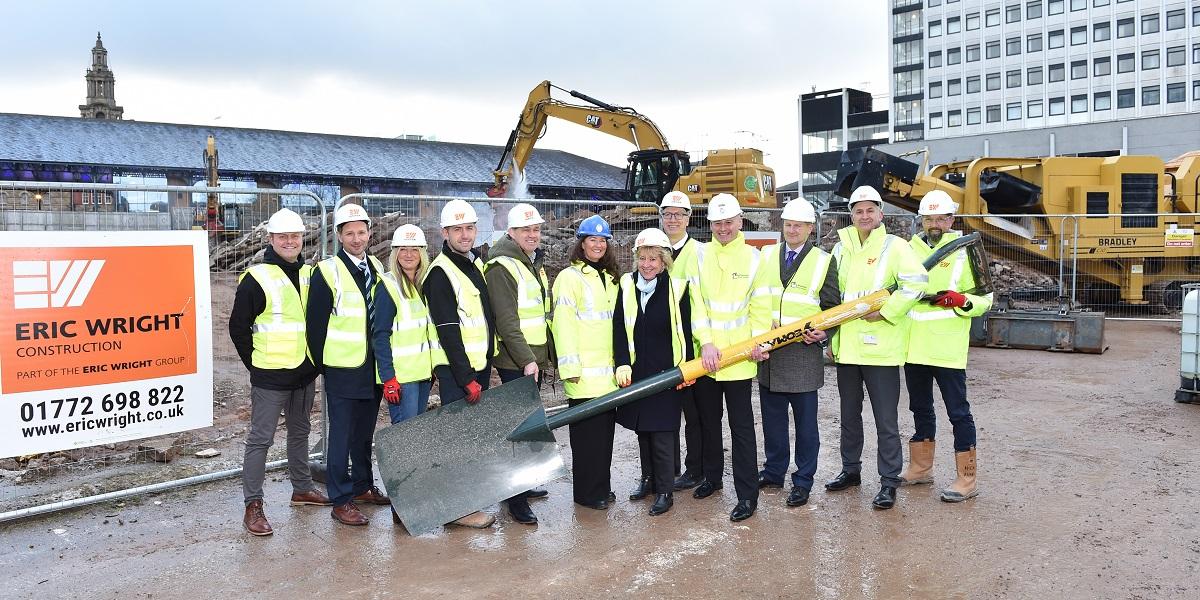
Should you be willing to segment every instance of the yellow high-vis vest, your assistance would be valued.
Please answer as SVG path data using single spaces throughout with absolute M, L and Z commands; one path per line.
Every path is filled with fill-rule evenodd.
M 991 292 L 984 295 L 969 293 L 975 286 L 974 276 L 964 248 L 945 258 L 930 270 L 927 292 L 931 294 L 946 290 L 964 293 L 972 305 L 970 310 L 950 309 L 934 306 L 924 302 L 916 304 L 908 313 L 911 325 L 906 362 L 910 363 L 965 370 L 967 363 L 971 321 L 973 317 L 980 316 L 989 310 L 994 299 Z M 956 231 L 947 231 L 933 248 L 929 246 L 923 236 L 915 235 L 910 241 L 910 245 L 918 259 L 924 260 L 938 248 L 963 235 Z
M 766 332 L 770 329 L 772 312 L 771 303 L 772 290 L 759 251 L 746 243 L 741 232 L 725 246 L 716 241 L 701 244 L 696 252 L 696 270 L 689 283 L 692 312 L 693 334 L 700 347 L 711 342 L 718 348 L 724 348 Z M 757 364 L 751 361 L 743 361 L 709 375 L 719 381 L 729 381 L 751 379 L 757 374 Z
M 638 318 L 640 293 L 637 289 L 634 280 L 636 273 L 627 273 L 622 276 L 619 284 L 621 292 L 624 325 L 627 339 L 630 362 L 636 361 L 634 338 L 634 329 Z M 678 365 L 683 361 L 685 355 L 683 347 L 684 335 L 682 318 L 680 312 L 680 305 L 683 295 L 687 289 L 687 282 L 668 277 L 669 287 L 669 309 L 672 337 L 672 348 L 673 364 Z
M 354 368 L 360 366 L 366 361 L 368 342 L 367 307 L 364 295 L 359 289 L 353 275 L 339 256 L 335 255 L 318 263 L 318 269 L 328 285 L 333 295 L 333 306 L 323 347 L 323 361 L 326 366 L 341 368 Z M 373 256 L 367 255 L 376 275 L 371 288 L 366 290 L 366 294 L 373 294 L 383 268 L 382 263 Z
M 782 243 L 762 248 L 763 264 L 771 291 L 774 311 L 773 319 L 781 325 L 787 325 L 804 319 L 820 312 L 820 293 L 825 281 L 831 261 L 831 256 L 819 247 L 812 246 L 785 286 L 780 276 L 781 253 L 787 253 L 786 244 Z
M 301 366 L 307 355 L 305 309 L 313 267 L 303 264 L 299 270 L 299 291 L 280 266 L 269 264 L 258 264 L 250 267 L 239 276 L 239 282 L 248 274 L 258 283 L 264 293 L 266 304 L 262 313 L 256 316 L 252 326 L 252 365 L 261 369 L 291 369 Z
M 395 273 L 390 272 L 382 276 L 381 281 L 396 307 L 396 314 L 393 320 L 389 342 L 392 358 L 392 365 L 398 382 L 406 383 L 430 379 L 433 370 L 435 350 L 440 350 L 437 337 L 436 329 L 429 319 L 428 309 L 419 294 L 411 298 L 405 298 L 401 292 L 402 282 L 398 281 Z
M 529 346 L 541 346 L 547 344 L 547 317 L 550 313 L 550 298 L 536 276 L 518 260 L 509 256 L 499 256 L 488 261 L 486 266 L 490 269 L 497 264 L 507 270 L 517 284 L 517 314 L 522 335 Z M 542 281 L 548 283 L 543 270 Z
M 614 374 L 612 343 L 612 321 L 618 288 L 615 282 L 602 282 L 608 275 L 597 271 L 589 265 L 577 261 L 559 273 L 553 285 L 555 304 L 551 326 L 557 357 L 559 375 L 564 381 L 565 395 L 571 399 L 591 399 L 617 389 Z M 576 382 L 566 381 L 572 378 L 579 378 Z
M 470 366 L 477 372 L 482 370 L 487 366 L 489 358 L 488 353 L 489 343 L 486 316 L 482 302 L 481 292 L 467 276 L 442 252 L 432 261 L 426 276 L 436 269 L 441 269 L 447 276 L 457 301 L 457 309 L 461 337 Z M 433 364 L 449 364 L 444 350 L 440 346 L 433 351 Z M 482 274 L 483 263 L 476 258 L 472 260 Z

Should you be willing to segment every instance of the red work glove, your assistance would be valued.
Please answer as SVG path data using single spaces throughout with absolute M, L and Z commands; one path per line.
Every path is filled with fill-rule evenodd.
M 931 299 L 930 303 L 936 306 L 940 306 L 946 308 L 962 308 L 969 302 L 968 298 L 962 294 L 958 292 L 950 290 L 943 290 Z
M 383 384 L 383 398 L 390 404 L 399 404 L 401 400 L 402 388 L 400 384 L 394 376 Z
M 481 385 L 477 381 L 473 380 L 468 383 L 465 389 L 467 393 L 466 400 L 469 404 L 475 404 L 481 399 L 482 389 Z

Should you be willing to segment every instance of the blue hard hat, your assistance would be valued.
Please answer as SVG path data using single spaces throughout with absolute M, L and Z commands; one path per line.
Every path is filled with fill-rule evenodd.
M 599 215 L 594 215 L 582 220 L 576 233 L 577 238 L 583 238 L 593 236 L 597 236 L 609 239 L 613 237 L 608 222 Z

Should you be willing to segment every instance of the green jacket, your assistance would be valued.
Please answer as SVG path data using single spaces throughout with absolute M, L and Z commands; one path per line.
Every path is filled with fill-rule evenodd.
M 509 257 L 517 260 L 537 278 L 546 297 L 551 293 L 543 265 L 544 252 L 539 248 L 532 259 L 524 253 L 512 238 L 507 235 L 490 247 L 485 268 L 485 277 L 491 305 L 495 316 L 496 330 L 501 341 L 493 364 L 497 369 L 522 370 L 529 362 L 536 362 L 541 370 L 551 366 L 553 354 L 553 342 L 548 330 L 545 345 L 528 345 L 520 329 L 520 320 L 517 313 L 518 284 L 509 272 L 499 264 L 491 261 L 498 257 Z M 546 327 L 549 331 L 549 320 Z

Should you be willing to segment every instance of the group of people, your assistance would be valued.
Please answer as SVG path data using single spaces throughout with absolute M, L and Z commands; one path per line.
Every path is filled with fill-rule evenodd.
M 597 214 L 579 222 L 569 266 L 548 280 L 541 241 L 543 220 L 536 208 L 523 202 L 509 210 L 507 234 L 479 255 L 475 209 L 461 199 L 447 202 L 439 215 L 444 243 L 431 261 L 423 230 L 412 224 L 395 229 L 387 267 L 369 253 L 370 218 L 360 206 L 346 203 L 334 212 L 340 251 L 311 268 L 300 260 L 305 225 L 298 214 L 283 208 L 267 221 L 268 242 L 263 261 L 242 274 L 229 323 L 231 337 L 251 376 L 251 414 L 243 474 L 244 526 L 255 536 L 273 533 L 263 509 L 263 471 L 281 411 L 285 416 L 292 505 L 332 506 L 331 517 L 346 525 L 368 524 L 360 504 L 389 505 L 391 500 L 374 484 L 370 451 L 380 402 L 386 400 L 393 425 L 424 411 L 436 380 L 442 404 L 480 401 L 495 372 L 502 383 L 530 375 L 540 387 L 548 369 L 555 368 L 570 405 L 579 405 L 696 358 L 708 374 L 570 425 L 573 502 L 603 511 L 616 499 L 610 476 L 616 423 L 637 433 L 642 473 L 629 500 L 653 499 L 647 513 L 658 516 L 672 509 L 675 491 L 690 490 L 700 500 L 722 489 L 724 477 L 723 417 L 730 429 L 732 471 L 737 500 L 729 519 L 740 522 L 754 515 L 762 487 L 781 487 L 794 455 L 788 506 L 807 504 L 818 464 L 817 391 L 824 384 L 824 345 L 829 344 L 835 361 L 841 412 L 841 472 L 824 487 L 833 492 L 861 484 L 864 387 L 876 419 L 880 488 L 871 505 L 891 509 L 900 485 L 932 482 L 936 418 L 932 387 L 937 381 L 953 427 L 957 478 L 940 496 L 951 503 L 975 496 L 975 427 L 966 398 L 965 369 L 970 319 L 990 308 L 991 294 L 978 294 L 963 250 L 926 270 L 920 261 L 960 234 L 951 230 L 957 206 L 942 192 L 929 193 L 921 202 L 922 232 L 907 242 L 886 232 L 879 192 L 864 185 L 850 199 L 852 225 L 837 232 L 840 241 L 828 253 L 811 240 L 817 214 L 803 198 L 791 201 L 782 209 L 782 242 L 758 250 L 742 235 L 742 209 L 731 194 L 714 195 L 705 211 L 713 239 L 703 244 L 687 234 L 694 204 L 682 191 L 666 194 L 659 206 L 661 228 L 644 229 L 633 241 L 633 271 L 622 274 L 610 224 Z M 723 361 L 721 349 L 891 286 L 895 289 L 881 309 L 830 331 L 806 328 L 799 342 L 776 350 L 755 346 L 750 361 Z M 316 375 L 324 376 L 328 426 L 325 493 L 315 488 L 306 456 Z M 897 414 L 903 365 L 916 431 L 910 442 L 910 465 L 904 470 Z M 534 488 L 504 501 L 514 522 L 537 524 L 528 500 L 548 494 Z M 765 459 L 760 469 L 752 400 L 753 380 L 758 381 Z M 489 528 L 495 518 L 479 511 L 453 524 Z M 788 407 L 797 430 L 794 453 L 789 450 Z

